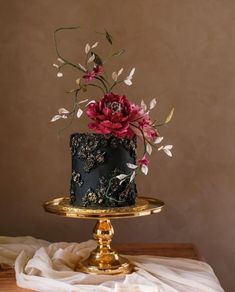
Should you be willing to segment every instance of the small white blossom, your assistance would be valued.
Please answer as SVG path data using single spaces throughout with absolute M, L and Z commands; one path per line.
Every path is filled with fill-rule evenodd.
M 53 66 L 58 69 L 59 67 L 59 65 L 54 63 Z
M 90 63 L 94 61 L 95 59 L 95 54 L 92 54 L 90 58 L 88 59 L 88 63 Z
M 158 148 L 158 151 L 162 150 L 170 157 L 172 157 L 172 152 L 170 151 L 173 147 L 173 145 L 165 145 L 167 146 L 162 146 Z
M 58 72 L 57 75 L 57 77 L 61 78 L 62 76 L 63 78 L 63 73 L 62 72 Z
M 120 180 L 122 180 L 126 178 L 128 176 L 125 174 L 121 174 L 115 177 L 118 178 Z
M 157 137 L 154 142 L 154 144 L 158 144 L 162 142 L 163 138 L 164 137 Z
M 51 120 L 51 122 L 54 122 L 62 118 L 62 119 L 66 119 L 68 117 L 65 115 L 55 115 Z
M 152 151 L 152 147 L 148 142 L 146 145 L 146 150 L 149 155 L 151 155 Z
M 131 81 L 135 71 L 135 68 L 133 68 L 130 73 L 129 76 L 128 75 L 124 81 L 125 84 L 129 86 L 132 85 L 132 81 Z
M 147 110 L 147 106 L 144 101 L 143 99 L 141 102 L 141 107 L 145 112 Z
M 95 43 L 90 47 L 93 48 L 97 47 L 98 43 L 97 41 L 96 43 Z
M 90 46 L 88 42 L 85 47 L 85 53 L 88 54 L 90 50 Z
M 80 118 L 82 116 L 83 112 L 83 110 L 79 108 L 77 112 L 77 118 Z
M 68 110 L 64 108 L 60 108 L 58 111 L 58 112 L 61 116 L 63 114 L 67 114 L 70 112 Z
M 136 169 L 138 166 L 134 164 L 130 163 L 127 163 L 127 167 L 131 169 Z
M 150 110 L 154 108 L 156 106 L 157 102 L 155 98 L 151 100 L 149 107 Z
M 58 61 L 63 64 L 65 63 L 61 58 L 57 58 Z
M 141 170 L 146 176 L 148 173 L 148 166 L 144 164 L 141 166 Z

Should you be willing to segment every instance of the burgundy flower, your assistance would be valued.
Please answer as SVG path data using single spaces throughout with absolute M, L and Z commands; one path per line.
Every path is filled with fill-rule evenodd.
M 142 166 L 143 165 L 148 166 L 149 162 L 149 161 L 146 156 L 145 154 L 141 159 L 138 160 L 138 163 Z
M 112 93 L 108 93 L 99 101 L 91 103 L 88 105 L 86 113 L 94 122 L 93 122 L 88 125 L 90 129 L 97 133 L 108 134 L 112 134 L 117 137 L 121 138 L 126 136 L 130 138 L 133 137 L 134 133 L 131 129 L 129 123 L 132 117 L 133 112 L 133 108 L 131 103 L 127 99 L 125 96 L 116 95 Z
M 94 65 L 93 70 L 91 71 L 87 70 L 85 75 L 83 75 L 83 78 L 87 81 L 92 81 L 96 76 L 101 74 L 103 70 L 103 68 L 102 67 L 98 65 Z

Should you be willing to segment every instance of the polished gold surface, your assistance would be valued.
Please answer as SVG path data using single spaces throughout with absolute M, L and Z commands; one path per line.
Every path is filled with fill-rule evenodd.
M 97 248 L 92 251 L 88 259 L 78 264 L 76 270 L 82 272 L 94 274 L 112 275 L 115 274 L 124 274 L 131 273 L 134 267 L 128 260 L 121 256 L 111 248 L 110 244 L 114 235 L 114 231 L 110 219 L 129 218 L 133 218 L 135 217 L 149 215 L 160 212 L 164 206 L 163 202 L 157 199 L 148 197 L 143 197 L 139 196 L 136 201 L 135 205 L 127 207 L 100 209 L 92 209 L 77 207 L 70 205 L 70 197 L 65 197 L 57 198 L 43 204 L 44 208 L 47 212 L 66 217 L 86 219 L 97 219 L 97 222 L 94 228 L 93 235 L 94 240 L 97 242 Z
M 43 205 L 45 210 L 45 211 L 56 214 L 62 216 L 74 218 L 94 219 L 103 218 L 117 219 L 118 218 L 135 217 L 148 215 L 160 212 L 164 205 L 162 201 L 154 198 L 144 197 L 139 196 L 136 200 L 135 205 L 126 207 L 115 208 L 97 209 L 92 209 L 80 207 L 72 206 L 70 203 L 70 197 L 63 197 L 57 198 L 47 202 Z

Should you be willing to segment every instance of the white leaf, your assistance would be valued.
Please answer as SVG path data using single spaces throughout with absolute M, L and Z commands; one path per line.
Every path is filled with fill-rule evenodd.
M 157 102 L 155 98 L 153 99 L 152 99 L 149 106 L 150 110 L 154 108 L 155 107 Z
M 146 149 L 147 152 L 150 156 L 152 152 L 152 146 L 148 143 L 147 142 Z
M 162 142 L 163 138 L 164 137 L 157 137 L 154 142 L 154 144 L 158 144 Z
M 158 151 L 162 150 L 164 147 L 165 146 L 162 146 L 158 148 Z
M 90 50 L 90 46 L 88 42 L 85 47 L 85 53 L 88 54 Z
M 51 122 L 54 122 L 60 119 L 62 117 L 60 115 L 56 115 L 52 117 L 54 118 L 51 119 Z
M 126 178 L 128 176 L 125 174 L 121 174 L 115 177 L 118 178 L 120 180 L 122 180 Z
M 118 74 L 116 75 L 120 76 L 122 74 L 123 70 L 123 68 L 121 68 L 118 72 Z
M 61 58 L 57 58 L 58 61 L 63 64 L 65 63 Z
M 81 104 L 86 102 L 90 99 L 86 99 L 81 101 L 78 103 Z
M 169 156 L 172 157 L 172 154 L 170 150 L 169 149 L 165 149 L 164 147 L 163 151 Z
M 137 165 L 129 163 L 127 163 L 128 168 L 135 169 L 138 167 Z
M 83 110 L 79 108 L 77 112 L 77 118 L 80 118 L 83 113 Z
M 147 106 L 143 100 L 141 102 L 141 107 L 145 112 L 147 110 Z
M 93 48 L 97 47 L 98 43 L 97 41 L 96 43 L 95 43 L 90 47 Z
M 58 111 L 58 112 L 61 116 L 63 114 L 67 114 L 70 112 L 68 110 L 64 108 L 60 108 Z
M 123 81 L 125 82 L 124 83 L 129 86 L 132 85 L 132 81 L 128 79 L 127 79 Z
M 58 72 L 57 75 L 57 77 L 61 78 L 62 76 L 63 78 L 63 73 L 62 72 Z
M 133 68 L 130 73 L 129 76 L 132 78 L 135 72 L 135 68 Z
M 135 173 L 136 175 L 135 171 L 134 171 L 131 176 L 130 178 L 130 182 L 132 182 L 134 179 L 135 177 Z
M 164 149 L 172 149 L 173 147 L 173 145 L 168 145 L 164 146 Z
M 141 167 L 141 170 L 146 176 L 148 172 L 148 166 L 147 166 L 143 164 Z
M 55 64 L 52 65 L 56 68 L 59 68 L 59 65 Z
M 84 71 L 88 71 L 87 70 L 84 66 L 79 63 L 79 65 L 78 63 L 79 67 Z
M 95 59 L 95 54 L 92 54 L 90 58 L 88 59 L 88 63 L 90 63 L 94 61 Z
M 118 78 L 118 74 L 115 72 L 113 72 L 112 75 L 112 79 L 116 82 Z

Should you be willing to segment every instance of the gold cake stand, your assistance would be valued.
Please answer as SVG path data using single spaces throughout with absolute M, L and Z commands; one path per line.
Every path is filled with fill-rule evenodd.
M 133 267 L 128 260 L 120 256 L 117 252 L 112 249 L 110 245 L 114 234 L 114 230 L 111 223 L 110 219 L 131 218 L 159 213 L 164 206 L 163 202 L 154 198 L 138 196 L 135 205 L 127 207 L 104 209 L 90 209 L 72 206 L 69 197 L 61 197 L 45 202 L 43 206 L 46 212 L 52 213 L 58 215 L 71 218 L 90 219 L 96 219 L 97 221 L 93 231 L 93 237 L 97 243 L 97 248 L 93 250 L 88 258 L 77 266 L 76 270 L 87 273 L 111 275 L 116 274 L 127 274 L 133 272 Z

